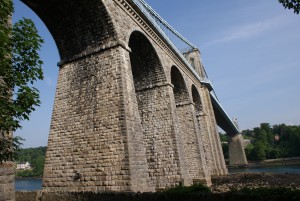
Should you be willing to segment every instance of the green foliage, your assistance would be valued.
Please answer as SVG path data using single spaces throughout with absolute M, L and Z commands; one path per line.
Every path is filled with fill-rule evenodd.
M 219 133 L 221 143 L 222 142 L 228 142 L 228 136 L 225 134 Z
M 299 14 L 300 10 L 300 0 L 279 0 L 279 2 L 286 8 L 295 10 L 294 11 L 294 13 Z
M 11 0 L 1 0 L 0 9 L 0 42 L 1 40 L 0 47 L 0 67 L 9 66 L 11 62 L 10 62 L 11 42 L 10 37 L 9 37 L 11 33 L 11 27 L 9 26 L 9 22 L 11 14 L 13 11 L 13 5 Z
M 208 187 L 202 184 L 194 184 L 190 186 L 183 186 L 181 183 L 175 187 L 171 188 L 168 189 L 163 192 L 174 194 L 185 194 L 199 192 L 206 193 L 210 193 L 211 191 L 212 190 Z
M 225 159 L 228 159 L 229 157 L 229 148 L 228 143 L 226 143 L 222 142 L 221 146 L 222 145 L 223 154 Z
M 261 123 L 260 127 L 257 127 L 252 130 L 243 130 L 242 133 L 244 139 L 249 139 L 252 143 L 245 148 L 246 158 L 251 161 L 256 161 L 260 160 L 281 158 L 292 157 L 300 157 L 300 126 L 288 126 L 284 124 L 276 125 L 271 126 L 269 123 Z M 223 152 L 225 158 L 228 158 L 228 147 L 227 140 L 227 136 L 223 134 L 219 134 L 222 145 Z
M 288 145 L 289 145 L 290 150 L 289 154 L 292 156 L 300 156 L 300 127 L 295 127 L 297 128 L 291 128 L 290 130 L 289 141 Z
M 25 120 L 29 120 L 30 113 L 35 110 L 35 106 L 40 106 L 39 92 L 36 88 L 32 86 L 37 80 L 43 79 L 43 75 L 41 66 L 43 62 L 40 59 L 38 52 L 43 42 L 42 38 L 38 34 L 36 29 L 32 21 L 24 18 L 12 26 L 11 23 L 11 15 L 13 11 L 13 5 L 11 0 L 2 0 L 0 6 L 0 69 L 0 126 L 0 162 L 13 160 L 13 152 L 19 142 L 13 140 L 11 133 L 17 129 L 21 128 L 21 121 Z
M 43 75 L 41 66 L 42 62 L 37 51 L 40 49 L 43 40 L 39 37 L 32 21 L 24 18 L 24 19 L 18 22 L 13 26 L 12 37 L 12 66 L 9 65 L 2 69 L 0 76 L 4 81 L 1 85 L 1 94 L 0 105 L 1 117 L 0 126 L 1 130 L 9 132 L 21 128 L 20 122 L 23 120 L 29 120 L 30 113 L 35 110 L 34 106 L 40 106 L 39 91 L 31 85 L 39 79 L 43 79 Z
M 245 150 L 248 160 L 256 161 L 257 160 L 272 159 L 290 157 L 300 157 L 300 126 L 288 126 L 284 124 L 279 125 L 275 125 L 272 127 L 266 123 L 262 123 L 260 127 L 254 128 L 255 129 L 246 131 L 252 133 L 253 137 L 252 141 L 254 141 L 253 144 L 247 146 Z M 277 139 L 274 138 L 277 137 Z
M 243 138 L 246 139 L 252 139 L 253 138 L 253 134 L 254 134 L 251 130 L 247 129 L 248 130 L 243 130 L 242 133 Z
M 11 135 L 10 135 L 6 137 L 1 139 L 0 142 L 0 162 L 5 161 L 7 161 L 11 159 L 16 157 L 16 151 L 18 151 L 19 150 L 21 145 L 22 145 L 21 141 L 25 140 L 21 138 L 22 137 L 17 136 L 13 138 L 12 139 Z
M 33 170 L 18 171 L 16 174 L 17 176 L 22 177 L 42 177 L 44 169 L 45 158 L 46 152 L 46 147 L 39 147 L 37 148 L 33 148 L 21 149 L 17 152 L 17 156 L 16 159 L 21 162 L 26 162 L 28 161 L 31 165 L 33 169 Z

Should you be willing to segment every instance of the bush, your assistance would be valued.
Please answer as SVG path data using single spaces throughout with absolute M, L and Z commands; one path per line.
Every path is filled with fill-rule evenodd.
M 177 193 L 182 194 L 193 193 L 197 192 L 210 193 L 211 191 L 212 190 L 208 187 L 202 184 L 198 183 L 199 184 L 194 184 L 190 186 L 184 186 L 180 183 L 179 185 L 172 188 L 170 188 L 164 191 L 164 192 L 168 193 L 172 193 L 177 194 Z

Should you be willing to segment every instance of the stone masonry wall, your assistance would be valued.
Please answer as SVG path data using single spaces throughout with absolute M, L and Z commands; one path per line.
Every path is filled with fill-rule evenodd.
M 178 152 L 176 142 L 176 138 L 173 127 L 174 127 L 170 110 L 170 95 L 166 89 L 169 86 L 161 86 L 152 89 L 148 89 L 137 91 L 137 96 L 140 116 L 141 118 L 141 123 L 143 128 L 144 142 L 147 152 L 147 158 L 150 177 L 157 189 L 164 188 L 168 186 L 173 186 L 181 181 L 181 178 Z
M 203 111 L 203 107 L 199 92 L 196 88 L 195 85 L 192 85 L 192 97 L 194 105 L 194 109 L 196 118 L 196 124 L 198 128 L 200 136 L 200 141 L 202 145 L 203 149 L 204 156 L 205 160 L 206 168 L 208 172 L 209 176 L 211 173 L 211 167 L 213 162 L 211 145 L 209 136 L 206 122 L 205 115 Z
M 189 86 L 192 82 L 200 90 L 201 85 L 184 64 L 165 43 L 152 28 L 128 2 L 122 0 L 82 1 L 73 1 L 69 8 L 65 2 L 54 1 L 39 2 L 35 0 L 23 0 L 29 2 L 34 2 L 32 5 L 45 20 L 58 45 L 61 56 L 60 68 L 50 131 L 43 183 L 44 191 L 90 191 L 94 192 L 109 191 L 151 191 L 163 189 L 181 183 L 188 185 L 192 184 L 192 179 L 207 179 L 206 172 L 217 174 L 225 173 L 226 169 L 218 139 L 216 125 L 208 91 L 204 89 L 200 94 L 204 112 L 208 117 L 200 121 L 200 125 L 205 122 L 210 145 L 213 164 L 206 167 L 202 141 L 201 133 L 206 131 L 196 123 L 197 114 L 191 101 L 191 91 Z M 60 23 L 55 21 L 56 17 L 51 18 L 51 11 L 58 10 L 57 17 L 66 16 Z M 60 12 L 66 8 L 66 15 Z M 64 22 L 67 29 L 62 29 Z M 91 15 L 95 15 L 95 19 L 91 19 Z M 87 13 L 90 7 L 91 12 Z
M 226 167 L 220 140 L 217 128 L 216 120 L 215 120 L 212 106 L 209 92 L 206 88 L 202 88 L 201 92 L 202 92 L 204 111 L 207 116 L 206 115 L 206 120 L 208 127 L 210 138 L 211 138 L 212 150 L 214 160 L 214 164 L 213 173 L 211 174 L 220 175 L 227 174 L 227 169 Z
M 124 109 L 122 85 L 122 73 L 119 72 L 123 66 L 123 58 L 119 56 L 123 50 L 121 47 L 111 49 L 94 56 L 63 66 L 60 70 L 60 74 L 56 92 L 55 107 L 53 113 L 47 153 L 43 185 L 46 189 L 67 190 L 71 185 L 73 190 L 81 190 L 100 191 L 105 190 L 124 191 L 131 190 L 132 178 L 130 177 L 132 172 L 129 163 L 132 162 L 128 153 L 130 150 L 126 128 L 126 115 Z M 147 170 L 141 171 L 144 176 L 140 175 L 135 179 L 145 179 Z M 132 143 L 138 147 L 142 142 L 135 139 Z M 76 174 L 80 174 L 81 177 L 76 179 Z
M 0 164 L 0 201 L 13 201 L 15 200 L 15 196 L 14 179 L 14 171 L 13 164 L 11 163 L 2 163 L 4 164 Z
M 177 114 L 179 118 L 179 123 L 181 130 L 181 134 L 183 135 L 183 139 L 185 154 L 187 158 L 187 161 L 189 165 L 189 172 L 192 178 L 195 179 L 201 179 L 206 178 L 206 174 L 204 158 L 201 157 L 205 156 L 201 154 L 200 150 L 200 146 L 198 142 L 197 130 L 194 119 L 192 110 L 193 105 L 191 103 L 189 104 L 177 105 Z
M 84 1 L 86 0 L 68 1 L 53 0 L 49 1 L 29 0 L 21 0 L 36 12 L 46 25 L 53 37 L 58 48 L 62 62 L 77 58 L 77 59 L 85 55 L 93 53 L 101 49 L 105 49 L 108 45 L 112 46 L 116 42 L 115 29 L 110 15 L 103 1 L 95 0 Z

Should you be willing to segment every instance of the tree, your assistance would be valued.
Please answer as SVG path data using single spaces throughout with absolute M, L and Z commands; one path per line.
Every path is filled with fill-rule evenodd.
M 252 130 L 246 130 L 241 133 L 252 133 L 253 138 L 252 139 L 253 143 L 246 147 L 246 155 L 249 160 L 257 160 L 272 159 L 290 157 L 300 157 L 300 126 L 292 126 L 283 124 L 271 126 L 269 123 L 261 123 L 259 128 L 257 127 Z
M 253 148 L 254 155 L 257 160 L 262 160 L 266 159 L 266 157 L 268 150 L 268 138 L 266 130 L 262 129 L 257 133 L 257 137 L 256 140 L 254 144 L 254 150 Z
M 2 0 L 0 8 L 0 62 L 0 132 L 0 162 L 12 160 L 14 155 L 14 150 L 20 145 L 19 138 L 13 138 L 11 133 L 17 129 L 21 128 L 21 122 L 24 120 L 29 120 L 30 113 L 35 110 L 35 107 L 40 105 L 39 92 L 33 85 L 37 80 L 42 80 L 43 78 L 42 68 L 41 67 L 43 63 L 40 59 L 38 52 L 43 42 L 43 40 L 38 34 L 33 22 L 29 19 L 24 18 L 12 26 L 11 25 L 11 17 L 13 10 L 13 5 L 11 0 Z
M 300 10 L 300 0 L 279 0 L 279 2 L 286 8 L 295 10 L 294 11 L 294 13 L 299 14 Z
M 294 157 L 299 156 L 300 156 L 300 127 L 294 127 L 289 129 L 290 134 L 289 145 L 290 151 L 290 155 Z

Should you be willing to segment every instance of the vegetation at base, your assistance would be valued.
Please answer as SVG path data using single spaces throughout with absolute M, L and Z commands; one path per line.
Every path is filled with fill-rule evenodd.
M 193 193 L 197 192 L 210 193 L 211 191 L 212 190 L 208 187 L 202 184 L 198 183 L 199 184 L 194 184 L 190 186 L 185 186 L 180 183 L 180 184 L 174 187 L 168 189 L 164 191 L 165 193 L 178 194 L 182 194 Z
M 38 148 L 34 148 L 20 149 L 17 153 L 17 161 L 22 162 L 27 162 L 27 161 L 31 164 L 32 170 L 17 171 L 16 174 L 16 176 L 21 177 L 41 177 L 43 176 L 44 166 L 45 161 L 46 147 L 36 147 Z
M 251 189 L 249 188 L 245 188 L 238 190 L 233 190 L 230 192 L 237 194 L 242 194 L 247 195 L 249 201 L 250 200 L 271 200 L 269 201 L 278 200 L 279 200 L 300 201 L 300 190 L 296 189 L 280 187 L 276 188 L 269 188 L 261 187 L 259 188 L 255 188 Z
M 261 123 L 260 126 L 255 128 L 251 130 L 243 130 L 242 133 L 244 139 L 249 139 L 252 143 L 245 148 L 246 155 L 248 160 L 255 161 L 269 159 L 283 158 L 290 157 L 300 157 L 300 126 L 290 126 L 283 124 L 271 126 L 269 123 Z M 222 143 L 223 150 L 225 158 L 228 158 L 228 144 Z M 227 136 L 221 134 L 220 137 L 222 142 L 227 142 Z

